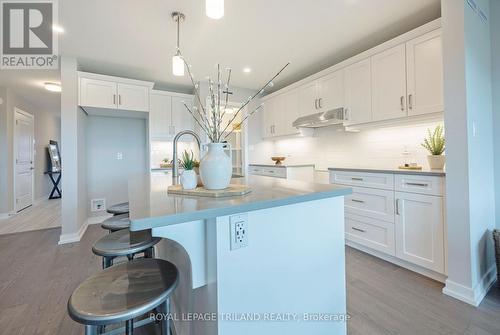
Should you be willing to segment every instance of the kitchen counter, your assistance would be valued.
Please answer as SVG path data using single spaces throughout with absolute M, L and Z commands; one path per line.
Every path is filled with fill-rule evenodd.
M 283 164 L 279 165 L 273 164 L 249 164 L 249 166 L 269 167 L 285 168 L 289 168 L 308 167 L 315 167 L 315 164 Z
M 178 335 L 223 335 L 246 334 L 272 335 L 277 334 L 300 335 L 346 334 L 346 322 L 337 320 L 346 315 L 344 196 L 351 193 L 351 188 L 257 176 L 233 179 L 233 183 L 244 183 L 251 186 L 252 192 L 243 196 L 223 198 L 208 198 L 167 194 L 167 188 L 172 182 L 171 173 L 153 172 L 147 175 L 133 177 L 129 182 L 129 199 L 131 230 L 151 229 L 151 235 L 163 238 L 156 248 L 155 256 L 170 261 L 179 269 L 180 281 L 172 299 L 172 312 L 179 316 L 200 315 L 217 316 L 211 319 L 173 320 Z M 253 315 L 254 321 L 240 321 L 241 315 Z M 281 318 L 278 323 L 265 318 L 271 317 Z M 242 245 L 237 243 L 242 235 L 246 236 Z M 307 318 L 313 313 L 317 319 Z
M 394 169 L 376 168 L 371 168 L 349 167 L 331 167 L 327 169 L 330 171 L 347 171 L 356 172 L 379 173 L 391 173 L 395 174 L 416 175 L 439 176 L 444 177 L 446 174 L 444 170 L 432 170 L 428 169 L 416 170 Z

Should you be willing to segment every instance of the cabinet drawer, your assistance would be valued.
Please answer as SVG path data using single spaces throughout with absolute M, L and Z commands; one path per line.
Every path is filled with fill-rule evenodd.
M 353 187 L 353 193 L 349 195 L 345 196 L 345 209 L 346 213 L 365 216 L 375 219 L 394 223 L 395 218 L 394 209 L 394 191 L 355 187 Z
M 286 168 L 276 168 L 261 166 L 250 166 L 249 169 L 250 173 L 256 175 L 268 176 L 280 178 L 287 178 Z
M 369 218 L 351 214 L 347 214 L 345 219 L 346 239 L 357 243 L 381 252 L 383 252 L 395 256 L 395 241 L 394 224 Z
M 336 184 L 340 184 L 352 186 L 357 186 L 390 190 L 394 189 L 394 174 L 374 173 L 356 172 L 340 171 L 330 170 L 330 182 Z
M 395 175 L 395 187 L 396 191 L 402 192 L 424 194 L 440 196 L 444 196 L 444 178 L 437 176 L 410 175 L 409 175 Z

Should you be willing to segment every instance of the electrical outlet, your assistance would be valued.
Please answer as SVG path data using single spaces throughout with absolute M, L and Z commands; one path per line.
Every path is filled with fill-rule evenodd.
M 247 219 L 248 219 L 246 214 L 230 216 L 230 250 L 234 250 L 249 246 L 248 245 L 248 230 Z
M 91 199 L 91 211 L 94 212 L 102 211 L 106 209 L 106 200 L 104 199 Z

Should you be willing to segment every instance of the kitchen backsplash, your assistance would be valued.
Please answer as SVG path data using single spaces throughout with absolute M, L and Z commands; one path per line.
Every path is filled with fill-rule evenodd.
M 159 168 L 162 161 L 164 159 L 172 160 L 173 156 L 173 141 L 151 141 L 151 161 L 150 163 L 152 168 Z M 195 153 L 195 157 L 198 159 L 198 151 L 197 146 L 195 142 L 178 142 L 178 154 L 180 158 L 184 150 L 191 150 Z
M 273 145 L 258 145 L 250 154 L 250 163 L 271 163 L 270 156 L 277 155 L 286 156 L 285 164 L 315 163 L 318 170 L 324 170 L 329 167 L 342 166 L 375 168 L 395 168 L 407 161 L 415 162 L 428 169 L 427 158 L 428 152 L 420 145 L 427 133 L 427 129 L 433 129 L 437 125 L 443 123 L 438 121 L 428 121 L 416 124 L 391 126 L 364 129 L 358 132 L 346 132 L 341 127 L 337 128 L 331 127 L 317 129 L 313 137 L 307 137 L 287 138 L 273 141 Z M 268 153 L 261 152 L 264 147 Z M 263 161 L 263 157 L 267 157 L 267 161 Z

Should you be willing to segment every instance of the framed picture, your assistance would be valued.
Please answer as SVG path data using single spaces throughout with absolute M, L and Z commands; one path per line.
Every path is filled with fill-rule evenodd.
M 60 172 L 61 170 L 61 161 L 59 149 L 57 141 L 50 140 L 48 147 L 48 151 L 50 159 L 49 170 L 51 172 Z

